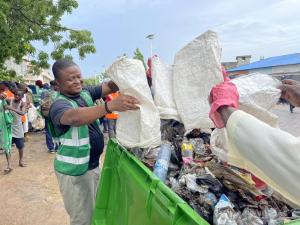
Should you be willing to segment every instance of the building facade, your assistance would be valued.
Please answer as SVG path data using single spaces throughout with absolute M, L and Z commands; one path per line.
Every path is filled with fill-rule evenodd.
M 286 55 L 278 56 L 262 59 L 258 61 L 234 68 L 227 70 L 229 76 L 233 78 L 239 76 L 247 74 L 256 73 L 262 73 L 271 75 L 279 79 L 287 79 L 287 78 L 291 79 L 300 80 L 300 53 L 290 54 Z
M 23 61 L 19 64 L 16 63 L 14 59 L 7 60 L 5 63 L 5 65 L 9 70 L 13 70 L 16 72 L 17 76 L 21 76 L 26 84 L 34 84 L 36 80 L 40 80 L 44 83 L 49 83 L 52 79 L 53 81 L 53 77 L 50 73 L 49 70 L 43 69 L 41 70 L 40 74 L 36 75 L 31 74 L 30 71 L 31 66 L 32 66 L 30 62 L 27 58 L 23 58 Z

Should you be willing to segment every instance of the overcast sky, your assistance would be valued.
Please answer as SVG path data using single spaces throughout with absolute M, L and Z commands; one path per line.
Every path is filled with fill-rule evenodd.
M 154 53 L 158 54 L 163 60 L 171 64 L 177 51 L 190 41 L 208 29 L 217 30 L 222 48 L 222 61 L 234 61 L 237 55 L 252 55 L 252 61 L 258 60 L 260 56 L 268 57 L 291 53 L 300 52 L 300 0 L 251 0 L 247 1 L 239 0 L 78 0 L 79 6 L 71 15 L 66 15 L 63 19 L 63 23 L 69 27 L 91 30 L 97 50 L 97 54 L 89 55 L 82 61 L 75 57 L 75 61 L 79 64 L 85 77 L 98 73 L 111 64 L 116 58 L 124 53 L 131 57 L 134 51 L 138 46 L 147 59 L 150 53 L 149 40 L 144 37 L 155 32 L 155 39 L 153 43 Z

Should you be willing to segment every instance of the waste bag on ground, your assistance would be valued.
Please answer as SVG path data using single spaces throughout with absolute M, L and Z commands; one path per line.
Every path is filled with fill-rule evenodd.
M 36 107 L 32 105 L 31 104 L 31 108 L 28 109 L 28 120 L 31 124 L 38 116 L 38 113 Z
M 152 72 L 152 86 L 154 93 L 154 101 L 159 111 L 161 119 L 172 119 L 180 121 L 177 109 L 175 103 L 174 95 L 173 90 L 173 70 L 172 66 L 165 64 L 159 57 L 155 56 L 152 59 L 152 64 L 151 68 Z
M 140 109 L 136 111 L 132 111 L 120 112 L 117 124 L 116 137 L 121 144 L 126 147 L 131 148 L 137 147 L 142 148 L 156 147 L 160 145 L 161 141 L 160 122 L 159 112 L 155 106 L 151 94 L 150 89 L 147 83 L 145 70 L 141 61 L 124 57 L 119 59 L 110 66 L 106 72 L 111 79 L 116 83 L 120 90 L 121 94 L 131 95 L 139 100 L 140 104 Z
M 199 128 L 204 129 L 209 128 L 213 128 L 214 126 L 208 116 L 210 109 L 208 98 L 211 88 L 215 85 L 223 81 L 223 76 L 221 72 L 221 50 L 216 32 L 208 31 L 201 35 L 188 44 L 177 53 L 175 57 L 173 71 L 173 84 L 174 96 L 179 115 L 184 125 L 187 132 L 189 132 L 195 128 Z
M 37 115 L 35 119 L 31 122 L 32 127 L 36 130 L 43 130 L 45 127 L 45 121 L 42 115 L 38 113 L 37 114 Z

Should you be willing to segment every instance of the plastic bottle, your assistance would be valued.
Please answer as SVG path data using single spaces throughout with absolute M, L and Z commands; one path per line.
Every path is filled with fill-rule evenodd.
M 203 139 L 199 138 L 193 138 L 195 139 L 191 139 L 193 146 L 193 150 L 195 153 L 195 155 L 200 156 L 202 156 L 205 152 L 205 147 Z
M 160 178 L 164 183 L 165 181 L 167 176 L 168 168 L 170 160 L 171 155 L 172 147 L 171 143 L 166 141 L 167 142 L 163 142 L 158 153 L 157 159 L 154 168 L 154 174 Z
M 184 137 L 181 147 L 181 152 L 183 159 L 193 159 L 193 144 L 185 138 Z

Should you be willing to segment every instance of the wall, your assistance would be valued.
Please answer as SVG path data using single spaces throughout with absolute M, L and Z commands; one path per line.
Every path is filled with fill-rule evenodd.
M 229 76 L 233 77 L 238 75 L 254 73 L 260 73 L 269 74 L 278 77 L 287 76 L 289 75 L 300 76 L 300 64 L 297 64 L 293 65 L 289 65 L 272 67 L 262 68 L 249 70 L 245 71 L 229 72 Z

